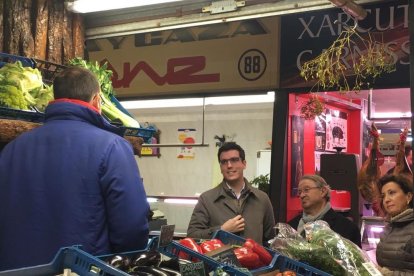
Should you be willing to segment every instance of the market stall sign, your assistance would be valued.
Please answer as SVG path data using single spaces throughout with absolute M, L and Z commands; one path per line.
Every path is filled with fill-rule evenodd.
M 206 275 L 205 271 L 205 267 L 203 262 L 197 262 L 195 263 L 187 263 L 183 264 L 181 263 L 179 264 L 181 276 L 204 276 Z
M 337 9 L 329 9 L 320 11 L 300 13 L 283 16 L 281 20 L 282 29 L 281 34 L 281 88 L 311 88 L 316 82 L 306 81 L 300 75 L 301 65 L 305 62 L 314 58 L 326 50 L 344 29 L 355 26 L 356 22 L 348 15 Z M 409 46 L 410 48 L 408 25 L 408 0 L 391 1 L 363 6 L 367 11 L 368 15 L 364 20 L 358 21 L 357 30 L 360 35 L 364 37 L 370 36 L 385 45 L 387 51 L 392 57 L 396 68 L 396 72 L 384 74 L 375 80 L 374 88 L 397 87 L 409 87 Z M 343 62 L 351 70 L 352 61 L 366 54 L 363 44 L 359 43 L 346 48 L 343 52 Z M 348 77 L 352 80 L 352 73 L 349 69 Z
M 162 225 L 160 230 L 160 234 L 158 243 L 158 247 L 164 247 L 168 245 L 172 242 L 174 234 L 175 226 L 176 225 Z
M 237 258 L 234 252 L 234 248 L 229 245 L 225 245 L 220 248 L 210 252 L 206 253 L 206 255 L 210 257 L 219 263 L 230 266 L 235 267 L 233 266 L 240 267 L 241 267 L 240 263 Z
M 106 62 L 113 71 L 113 85 L 118 97 L 132 97 L 150 95 L 164 95 L 198 93 L 207 93 L 225 91 L 246 91 L 275 89 L 278 85 L 278 69 L 279 19 L 275 17 L 256 19 L 195 27 L 144 33 L 118 37 L 88 40 L 87 47 L 90 59 L 100 62 Z

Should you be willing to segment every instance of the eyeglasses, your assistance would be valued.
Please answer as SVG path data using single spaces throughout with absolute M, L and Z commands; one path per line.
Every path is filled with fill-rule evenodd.
M 223 159 L 218 162 L 222 165 L 225 165 L 229 163 L 232 164 L 234 164 L 242 160 L 241 159 L 240 157 L 232 157 L 234 158 L 227 159 Z
M 105 102 L 103 99 L 103 97 L 99 92 L 100 104 L 103 105 L 105 104 Z
M 303 190 L 299 189 L 297 190 L 297 194 L 299 197 L 302 193 L 304 194 L 308 194 L 310 190 L 315 189 L 319 189 L 322 187 L 309 187 L 305 188 Z
M 97 93 L 96 96 L 99 97 L 99 103 L 102 105 L 106 104 L 105 103 L 103 99 L 103 95 L 102 97 L 101 93 Z

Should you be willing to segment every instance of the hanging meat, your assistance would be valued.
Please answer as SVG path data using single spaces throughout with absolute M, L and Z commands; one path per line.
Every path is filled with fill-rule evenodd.
M 396 175 L 403 173 L 409 174 L 413 174 L 411 169 L 407 161 L 407 159 L 405 153 L 405 143 L 407 139 L 408 132 L 408 128 L 406 127 L 400 135 L 399 143 L 399 149 L 396 155 L 396 165 L 392 173 Z
M 380 202 L 381 198 L 379 189 L 377 185 L 377 182 L 381 175 L 381 174 L 378 162 L 379 158 L 381 155 L 379 151 L 379 134 L 377 129 L 374 123 L 372 123 L 370 134 L 373 138 L 373 141 L 369 156 L 362 166 L 358 174 L 357 181 L 357 185 L 360 192 L 363 198 L 367 201 L 372 204 L 372 208 L 376 216 L 383 216 L 384 214 L 380 206 Z

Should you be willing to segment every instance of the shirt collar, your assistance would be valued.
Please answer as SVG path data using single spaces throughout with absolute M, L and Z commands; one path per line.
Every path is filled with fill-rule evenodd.
M 225 181 L 225 183 L 227 187 L 234 196 L 238 199 L 240 198 L 244 190 L 245 190 L 246 185 L 244 182 L 242 189 L 241 189 L 239 194 L 236 194 L 236 193 L 229 184 Z

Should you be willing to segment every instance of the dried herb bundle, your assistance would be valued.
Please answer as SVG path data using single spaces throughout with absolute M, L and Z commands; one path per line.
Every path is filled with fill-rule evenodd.
M 334 88 L 343 93 L 350 91 L 359 92 L 363 86 L 369 87 L 370 83 L 377 77 L 383 73 L 388 73 L 395 70 L 395 66 L 392 56 L 387 50 L 384 43 L 375 40 L 369 32 L 367 38 L 362 37 L 357 31 L 356 26 L 351 28 L 347 26 L 341 33 L 331 46 L 315 58 L 304 63 L 301 70 L 301 76 L 307 81 L 313 79 L 317 81 L 312 90 L 317 86 L 317 91 Z M 355 76 L 354 84 L 351 88 L 346 76 Z M 357 59 L 355 49 L 363 48 Z M 347 57 L 344 53 L 348 53 Z
M 308 101 L 304 102 L 300 108 L 300 112 L 301 116 L 302 117 L 306 120 L 312 120 L 317 116 L 321 115 L 324 110 L 324 105 L 316 94 L 312 93 Z

